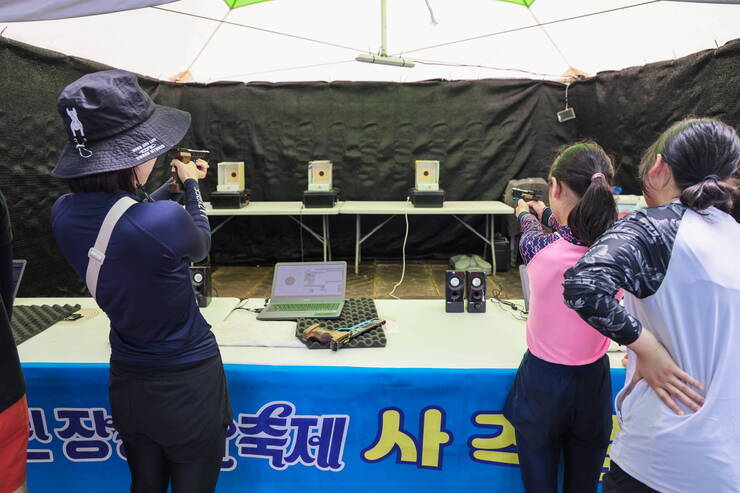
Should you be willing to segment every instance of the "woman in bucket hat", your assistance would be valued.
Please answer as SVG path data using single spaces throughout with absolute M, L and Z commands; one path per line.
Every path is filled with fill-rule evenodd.
M 109 395 L 114 425 L 121 436 L 132 477 L 131 492 L 165 492 L 171 480 L 173 493 L 214 491 L 223 455 L 226 429 L 232 418 L 223 366 L 215 338 L 197 306 L 189 275 L 189 263 L 206 257 L 210 248 L 210 230 L 197 181 L 205 176 L 207 164 L 172 161 L 184 186 L 186 208 L 169 199 L 165 186 L 139 202 L 136 192 L 146 183 L 156 159 L 180 142 L 190 125 L 189 113 L 155 104 L 139 86 L 135 76 L 119 69 L 88 74 L 64 88 L 58 99 L 58 109 L 70 139 L 51 175 L 67 180 L 72 193 L 60 197 L 52 208 L 52 229 L 62 252 L 110 320 L 111 349 Z

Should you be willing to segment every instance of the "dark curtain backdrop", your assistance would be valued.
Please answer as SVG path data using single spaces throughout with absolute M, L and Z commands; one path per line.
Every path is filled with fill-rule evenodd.
M 441 182 L 449 200 L 499 200 L 509 179 L 544 175 L 558 147 L 582 138 L 596 139 L 614 156 L 620 168 L 619 180 L 626 193 L 640 193 L 635 174 L 641 152 L 667 125 L 688 115 L 712 116 L 740 128 L 740 39 L 721 47 L 672 61 L 601 74 L 569 86 L 569 101 L 578 118 L 560 125 L 554 114 L 564 106 L 564 85 L 530 80 L 426 81 L 412 84 L 349 82 L 173 84 L 141 78 L 140 83 L 158 103 L 190 111 L 194 121 L 183 145 L 211 150 L 211 161 L 244 161 L 253 200 L 299 200 L 306 185 L 306 162 L 315 159 L 329 159 L 335 164 L 334 181 L 345 200 L 405 200 L 413 183 L 413 159 L 438 159 L 442 163 Z M 66 139 L 55 102 L 60 89 L 85 73 L 108 67 L 2 39 L 0 47 L 0 188 L 8 199 L 14 228 L 16 257 L 30 259 L 20 296 L 78 295 L 86 292 L 59 253 L 50 231 L 50 209 L 56 198 L 67 191 L 66 184 L 48 176 Z M 268 263 L 301 258 L 299 227 L 286 217 L 234 219 L 214 236 L 213 263 Z M 411 233 L 407 249 L 410 257 L 441 257 L 482 250 L 482 243 L 450 217 L 410 217 Z M 404 229 L 403 219 L 399 216 L 363 245 L 364 258 L 399 258 Z M 331 218 L 333 256 L 350 259 L 354 250 L 354 216 L 340 216 Z M 304 233 L 305 258 L 320 258 L 320 244 Z M 147 188 L 164 180 L 168 168 L 161 159 Z M 216 188 L 215 172 L 201 185 L 205 195 Z M 384 218 L 365 216 L 362 229 L 368 230 Z M 319 219 L 306 217 L 305 223 L 319 229 Z M 482 217 L 469 219 L 482 230 Z M 212 226 L 222 218 L 211 218 Z

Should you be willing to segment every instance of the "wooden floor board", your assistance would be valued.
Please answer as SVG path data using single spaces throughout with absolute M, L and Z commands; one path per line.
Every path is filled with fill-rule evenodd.
M 212 278 L 215 296 L 246 298 L 265 298 L 270 296 L 273 271 L 273 266 L 215 266 Z M 352 268 L 348 268 L 347 289 L 347 298 L 370 297 L 376 299 L 388 299 L 393 286 L 400 280 L 402 268 L 401 262 L 382 261 L 367 261 L 360 265 L 359 274 L 355 275 Z M 447 262 L 435 261 L 412 261 L 407 263 L 404 281 L 396 290 L 395 294 L 401 298 L 426 299 L 444 299 L 444 273 L 448 266 Z M 493 278 L 488 279 L 488 296 L 498 295 L 502 298 L 522 298 L 521 285 L 517 269 L 511 269 L 507 272 L 500 272 Z

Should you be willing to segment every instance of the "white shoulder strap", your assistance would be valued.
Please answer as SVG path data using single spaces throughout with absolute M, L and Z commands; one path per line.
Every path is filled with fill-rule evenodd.
M 105 255 L 111 235 L 115 226 L 122 215 L 133 205 L 137 203 L 137 201 L 127 196 L 118 200 L 109 211 L 104 219 L 94 245 L 88 252 L 89 259 L 86 274 L 86 284 L 93 298 L 95 298 L 99 274 L 102 266 L 105 260 Z

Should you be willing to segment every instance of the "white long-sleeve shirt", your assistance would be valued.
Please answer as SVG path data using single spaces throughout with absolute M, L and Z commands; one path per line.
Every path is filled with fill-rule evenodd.
M 585 256 L 566 276 L 566 302 L 594 326 L 601 326 L 602 333 L 638 336 L 641 325 L 651 331 L 666 348 L 679 366 L 704 385 L 705 403 L 697 413 L 684 408 L 686 415 L 677 415 L 666 406 L 644 380 L 629 388 L 636 362 L 635 354 L 630 356 L 625 388 L 617 396 L 616 407 L 621 429 L 612 445 L 611 457 L 624 470 L 636 479 L 661 492 L 692 493 L 701 492 L 734 493 L 740 490 L 740 330 L 740 225 L 729 215 L 711 207 L 700 214 L 675 203 L 637 212 L 621 221 L 596 242 Z M 616 306 L 608 300 L 608 293 L 620 288 L 625 288 L 625 307 Z

